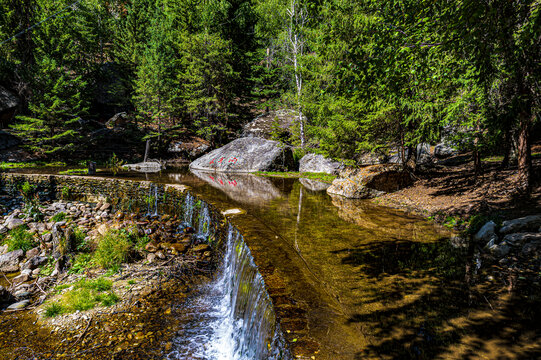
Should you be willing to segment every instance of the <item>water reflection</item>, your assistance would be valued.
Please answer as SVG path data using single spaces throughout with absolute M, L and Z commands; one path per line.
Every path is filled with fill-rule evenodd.
M 316 180 L 306 178 L 302 178 L 298 180 L 306 189 L 317 192 L 318 191 L 326 191 L 329 186 L 330 188 L 330 184 Z
M 198 178 L 209 184 L 209 185 L 222 191 L 226 194 L 233 200 L 243 204 L 259 205 L 270 201 L 283 195 L 277 187 L 267 178 L 257 176 L 250 174 L 236 174 L 216 173 L 192 170 L 192 173 Z

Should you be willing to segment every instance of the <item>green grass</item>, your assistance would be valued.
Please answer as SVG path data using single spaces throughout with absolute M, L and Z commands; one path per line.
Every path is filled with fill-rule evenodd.
M 105 269 L 118 269 L 122 263 L 126 261 L 133 245 L 127 233 L 116 230 L 110 230 L 98 239 L 98 244 L 94 256 L 94 262 L 101 267 Z
M 338 176 L 324 173 L 313 173 L 305 172 L 307 173 L 293 172 L 256 172 L 255 175 L 265 177 L 269 177 L 292 178 L 305 178 L 313 180 L 316 180 L 327 183 L 331 183 Z
M 10 231 L 10 232 L 3 243 L 8 245 L 8 251 L 20 250 L 27 251 L 35 247 L 36 245 L 32 234 L 29 233 L 26 226 L 20 226 Z
M 60 171 L 59 174 L 62 175 L 85 175 L 88 173 L 88 169 L 80 168 L 76 169 L 69 169 L 64 171 Z
M 482 158 L 482 161 L 492 163 L 496 162 L 497 163 L 502 162 L 503 160 L 503 156 L 490 156 Z
M 66 220 L 67 214 L 63 212 L 60 212 L 51 217 L 50 221 L 54 222 L 58 222 Z
M 92 267 L 93 263 L 92 258 L 92 254 L 86 253 L 81 253 L 76 256 L 72 266 L 68 273 L 71 274 L 80 274 L 84 272 L 88 268 Z
M 51 303 L 46 306 L 45 305 L 45 309 L 44 316 L 50 318 L 50 317 L 54 317 L 58 315 L 63 313 L 65 309 L 64 308 L 61 304 L 57 303 Z
M 66 289 L 70 289 L 61 295 L 58 301 L 45 306 L 45 317 L 52 317 L 62 313 L 68 313 L 76 311 L 83 311 L 91 309 L 98 305 L 106 306 L 110 306 L 118 302 L 120 299 L 112 290 L 112 281 L 103 277 L 101 277 L 91 280 L 82 279 L 72 284 L 64 284 L 60 285 L 55 288 L 56 292 L 59 293 Z
M 17 169 L 23 168 L 46 167 L 61 167 L 66 166 L 66 163 L 62 162 L 45 162 L 40 161 L 36 162 L 24 162 L 20 163 L 8 162 L 0 162 L 0 169 Z

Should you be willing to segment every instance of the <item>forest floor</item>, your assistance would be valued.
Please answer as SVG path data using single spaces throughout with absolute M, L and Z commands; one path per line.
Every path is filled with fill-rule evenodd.
M 537 155 L 541 152 L 541 145 L 535 145 L 533 149 L 533 174 L 532 178 L 534 183 L 530 196 L 526 197 L 518 193 L 516 186 L 517 178 L 517 166 L 503 169 L 497 159 L 485 159 L 483 166 L 483 173 L 476 176 L 471 162 L 456 166 L 439 167 L 419 175 L 413 185 L 396 192 L 383 195 L 373 200 L 378 204 L 401 209 L 427 217 L 431 217 L 438 222 L 445 222 L 453 217 L 466 218 L 478 214 L 507 218 L 513 218 L 534 213 L 541 212 L 541 182 L 539 176 L 541 169 L 541 156 Z

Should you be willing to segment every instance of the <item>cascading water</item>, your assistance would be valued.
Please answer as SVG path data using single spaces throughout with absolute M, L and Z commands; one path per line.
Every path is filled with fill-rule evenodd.
M 149 191 L 146 202 L 147 202 L 147 215 L 150 216 L 157 216 L 158 214 L 158 188 L 155 184 L 150 184 L 149 189 Z
M 201 209 L 199 217 L 198 234 L 199 235 L 206 239 L 209 235 L 210 229 L 210 220 L 211 222 L 208 206 L 205 202 L 201 205 Z
M 187 224 L 191 226 L 192 225 L 193 215 L 195 204 L 195 200 L 193 196 L 189 192 L 186 196 L 184 206 L 184 220 Z
M 237 360 L 289 359 L 281 332 L 275 318 L 273 307 L 262 277 L 259 273 L 248 248 L 239 232 L 230 225 L 228 229 L 226 251 L 219 274 L 216 280 L 183 305 L 182 313 L 185 319 L 181 319 L 182 328 L 177 332 L 182 335 L 175 339 L 173 351 L 168 355 L 168 359 Z M 202 207 L 198 229 L 208 231 L 209 225 L 203 226 L 204 222 L 210 222 L 208 207 Z

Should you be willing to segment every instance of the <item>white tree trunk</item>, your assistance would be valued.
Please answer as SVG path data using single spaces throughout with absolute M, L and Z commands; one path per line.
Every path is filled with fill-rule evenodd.
M 304 48 L 304 39 L 301 31 L 305 24 L 307 19 L 304 9 L 299 5 L 298 0 L 291 0 L 288 12 L 289 17 L 288 32 L 289 46 L 291 53 L 291 59 L 293 63 L 296 88 L 297 107 L 298 117 L 298 121 L 300 128 L 300 133 L 301 147 L 304 148 L 305 144 L 305 133 L 302 109 L 302 90 L 303 82 L 301 68 L 299 62 L 299 58 L 302 57 Z

